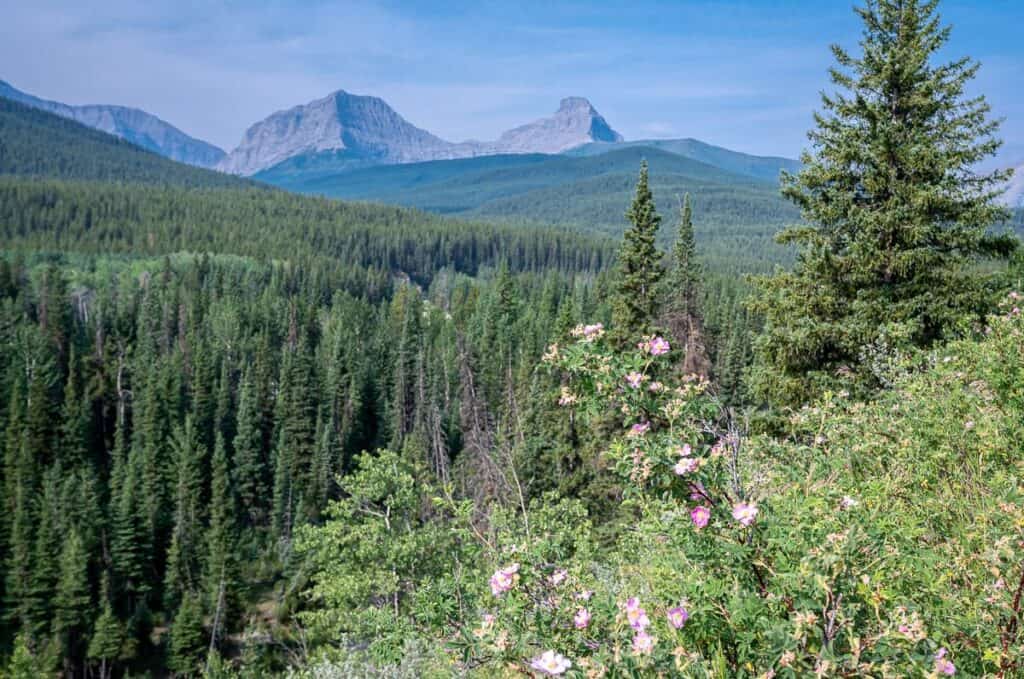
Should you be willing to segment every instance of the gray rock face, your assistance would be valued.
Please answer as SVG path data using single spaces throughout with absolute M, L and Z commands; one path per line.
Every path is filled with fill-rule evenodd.
M 245 175 L 250 175 L 300 154 L 325 151 L 347 151 L 357 157 L 378 159 L 383 163 L 400 163 L 454 157 L 453 145 L 409 123 L 378 97 L 354 95 L 340 90 L 321 99 L 274 114 L 250 127 L 245 133 L 241 142 L 217 167 L 223 171 Z
M 212 168 L 224 158 L 225 152 L 216 146 L 190 136 L 165 121 L 142 110 L 120 106 L 104 105 L 73 106 L 38 98 L 18 90 L 4 81 L 0 81 L 0 96 L 71 119 L 90 127 L 115 135 L 158 154 L 180 162 L 203 167 Z
M 586 99 L 575 97 L 564 99 L 554 115 L 506 132 L 497 141 L 451 143 L 412 125 L 377 97 L 356 95 L 340 90 L 321 99 L 274 114 L 250 127 L 238 147 L 219 164 L 218 169 L 236 174 L 251 175 L 294 157 L 330 151 L 341 151 L 353 158 L 373 160 L 383 165 L 469 157 L 507 153 L 553 153 L 594 141 L 621 141 L 623 137 L 614 131 Z
M 624 137 L 613 130 L 587 99 L 580 97 L 569 97 L 562 100 L 558 109 L 553 116 L 547 117 L 513 129 L 503 133 L 495 144 L 500 153 L 558 153 L 591 142 L 622 142 Z

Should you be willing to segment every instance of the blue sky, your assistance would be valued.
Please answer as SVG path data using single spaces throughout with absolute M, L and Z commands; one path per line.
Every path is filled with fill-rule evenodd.
M 552 112 L 563 95 L 585 95 L 625 138 L 692 137 L 747 152 L 794 156 L 802 148 L 820 90 L 826 87 L 830 42 L 855 47 L 860 28 L 850 1 L 816 0 L 634 0 L 630 2 L 560 1 L 343 2 L 225 1 L 82 2 L 73 0 L 38 0 L 5 7 L 0 28 L 0 78 L 32 94 L 71 103 L 114 103 L 144 108 L 194 135 L 227 148 L 235 146 L 248 125 L 276 110 L 315 99 L 337 89 L 380 96 L 411 122 L 450 140 L 495 138 L 501 131 Z M 984 64 L 974 89 L 987 95 L 997 116 L 1005 117 L 1006 160 L 1024 160 L 1024 2 L 1013 0 L 945 0 L 940 11 L 955 28 L 947 56 L 972 55 Z

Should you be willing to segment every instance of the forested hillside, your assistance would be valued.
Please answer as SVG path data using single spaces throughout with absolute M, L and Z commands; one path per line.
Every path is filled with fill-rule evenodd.
M 256 256 L 295 262 L 321 258 L 343 265 L 354 265 L 428 281 L 435 270 L 445 267 L 472 274 L 482 265 L 497 266 L 502 260 L 515 270 L 597 271 L 607 266 L 613 254 L 613 244 L 562 231 L 501 227 L 444 219 L 406 209 L 323 200 L 257 188 L 238 190 L 186 190 L 182 188 L 0 179 L 0 233 L 9 247 L 101 253 L 152 254 L 186 251 Z
M 112 135 L 92 129 L 69 119 L 0 97 L 0 175 L 106 181 L 123 181 L 167 184 L 191 187 L 237 187 L 254 186 L 253 182 L 171 161 Z
M 791 253 L 771 240 L 776 231 L 799 220 L 798 212 L 778 196 L 777 177 L 771 182 L 732 172 L 658 148 L 624 146 L 620 149 L 592 155 L 582 153 L 578 156 L 508 155 L 367 168 L 325 177 L 294 176 L 286 166 L 261 173 L 256 178 L 293 190 L 335 197 L 413 206 L 446 215 L 525 225 L 552 224 L 580 231 L 618 236 L 626 227 L 622 206 L 628 202 L 639 163 L 647 159 L 659 207 L 666 213 L 677 211 L 684 194 L 689 193 L 695 198 L 695 224 L 702 254 L 712 271 L 735 273 L 768 272 L 774 264 L 790 261 Z
M 68 121 L 0 103 L 0 294 L 0 675 L 19 679 L 447 677 L 866 677 L 1021 676 L 1024 671 L 1024 458 L 1024 256 L 1017 238 L 1024 216 L 996 203 L 1006 173 L 978 171 L 1000 145 L 985 97 L 966 97 L 977 68 L 970 59 L 942 63 L 948 39 L 931 1 L 878 0 L 857 11 L 865 31 L 856 54 L 834 48 L 837 64 L 798 171 L 782 176 L 782 198 L 769 183 L 662 150 L 632 146 L 593 155 L 492 157 L 352 171 L 302 190 L 415 205 L 425 210 L 303 195 L 180 166 Z

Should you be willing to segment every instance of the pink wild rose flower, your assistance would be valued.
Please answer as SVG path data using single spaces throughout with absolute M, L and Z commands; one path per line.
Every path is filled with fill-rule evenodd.
M 587 608 L 579 608 L 574 617 L 574 627 L 577 629 L 586 629 L 590 623 L 591 615 Z
M 509 566 L 498 570 L 494 573 L 490 579 L 490 585 L 493 596 L 500 596 L 513 588 L 518 579 L 519 563 L 514 563 Z
M 649 351 L 651 355 L 657 356 L 665 354 L 670 351 L 670 343 L 662 337 L 658 336 L 652 339 L 649 346 Z
M 954 664 L 947 657 L 947 649 L 942 646 L 935 655 L 935 669 L 936 673 L 941 675 L 952 676 L 956 674 L 956 669 Z
M 632 650 L 635 655 L 650 655 L 658 639 L 653 637 L 643 630 L 639 630 L 634 636 L 632 644 Z
M 637 597 L 632 597 L 627 600 L 626 607 L 626 613 L 627 621 L 633 629 L 643 631 L 650 623 L 649 619 L 644 609 L 640 606 Z
M 758 509 L 755 503 L 745 503 L 741 502 L 736 504 L 733 508 L 732 512 L 733 518 L 741 524 L 746 527 L 750 526 L 754 521 L 758 513 Z
M 681 629 L 687 621 L 689 617 L 688 611 L 681 605 L 671 608 L 667 612 L 667 617 L 670 625 L 676 629 Z
M 675 464 L 673 470 L 676 475 L 683 476 L 696 470 L 699 465 L 699 460 L 695 458 L 683 457 Z
M 630 435 L 638 437 L 645 435 L 650 428 L 650 422 L 644 422 L 633 424 L 630 430 Z
M 697 506 L 692 509 L 690 513 L 691 521 L 697 529 L 701 529 L 707 526 L 711 513 L 710 508 L 703 506 Z

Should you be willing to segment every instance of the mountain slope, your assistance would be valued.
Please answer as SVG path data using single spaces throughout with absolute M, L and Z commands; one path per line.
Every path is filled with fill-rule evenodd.
M 225 156 L 224 151 L 211 144 L 190 136 L 168 123 L 142 110 L 120 106 L 102 105 L 70 106 L 62 103 L 41 99 L 23 92 L 0 79 L 0 97 L 71 119 L 85 125 L 122 138 L 148 150 L 176 161 L 201 167 L 212 168 Z
M 757 156 L 734 151 L 702 142 L 695 139 L 666 139 L 646 140 L 612 143 L 591 143 L 566 151 L 566 155 L 588 156 L 597 155 L 630 147 L 643 147 L 654 148 L 684 156 L 738 174 L 745 175 L 766 181 L 777 182 L 781 171 L 798 172 L 801 166 L 799 161 L 781 157 Z
M 0 175 L 164 184 L 194 187 L 235 186 L 251 186 L 252 182 L 220 173 L 175 162 L 114 136 L 60 116 L 0 97 Z
M 659 210 L 666 219 L 662 234 L 663 242 L 671 240 L 678 197 L 690 192 L 696 205 L 695 225 L 704 243 L 714 242 L 721 270 L 741 261 L 759 262 L 746 268 L 763 268 L 765 261 L 784 261 L 786 250 L 772 243 L 772 235 L 783 226 L 798 221 L 798 211 L 779 196 L 777 186 L 658 149 L 631 146 L 593 156 L 519 154 L 366 168 L 314 179 L 281 184 L 293 190 L 338 198 L 364 200 L 416 207 L 443 214 L 501 222 L 558 224 L 589 232 L 620 235 L 627 224 L 623 215 L 632 197 L 640 161 L 646 158 L 650 165 L 651 182 Z M 274 179 L 265 173 L 257 176 L 268 181 Z
M 508 131 L 494 141 L 449 142 L 411 124 L 380 98 L 356 95 L 340 90 L 320 99 L 276 113 L 250 127 L 239 145 L 219 165 L 219 170 L 251 176 L 263 172 L 288 180 L 307 180 L 361 167 L 502 154 L 535 153 L 556 153 L 590 142 L 617 142 L 623 139 L 584 97 L 563 98 L 554 114 Z

